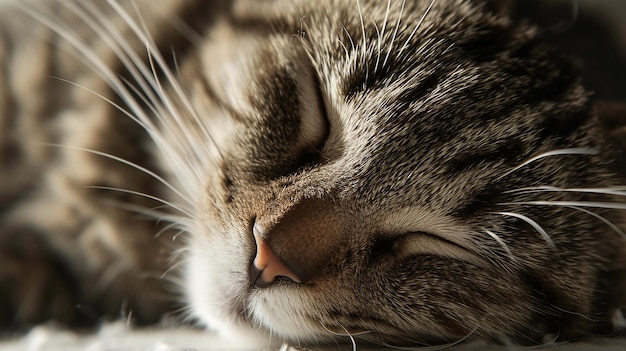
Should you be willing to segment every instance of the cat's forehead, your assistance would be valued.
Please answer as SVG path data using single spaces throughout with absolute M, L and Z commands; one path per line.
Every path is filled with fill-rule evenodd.
M 465 1 L 391 1 L 374 2 L 334 1 L 332 11 L 327 2 L 320 2 L 318 7 L 296 2 L 284 12 L 261 18 L 249 13 L 218 29 L 204 52 L 203 63 L 209 88 L 234 119 L 243 121 L 237 132 L 239 142 L 229 145 L 237 154 L 235 158 L 256 166 L 265 167 L 289 158 L 290 146 L 298 143 L 302 117 L 301 108 L 320 93 L 330 130 L 322 155 L 339 175 L 348 173 L 359 180 L 359 187 L 350 189 L 379 189 L 401 200 L 407 196 L 405 188 L 432 187 L 425 182 L 439 182 L 473 165 L 480 157 L 470 158 L 471 154 L 488 155 L 492 158 L 511 150 L 526 151 L 526 139 L 518 137 L 533 119 L 522 120 L 502 110 L 532 96 L 524 93 L 529 87 L 525 80 L 541 76 L 542 72 L 519 68 L 529 63 L 541 69 L 532 55 L 516 47 L 527 31 L 520 31 L 507 20 Z M 467 177 L 467 187 L 479 186 L 475 180 L 495 172 L 496 166 L 478 162 L 475 177 Z M 375 174 L 389 174 L 395 179 L 403 179 L 403 183 L 381 183 Z M 463 137 L 465 150 L 459 150 L 452 141 Z M 437 196 L 422 189 L 425 201 L 434 201 Z M 310 68 L 315 73 L 313 78 L 301 74 Z M 503 128 L 502 121 L 506 119 L 517 122 Z M 413 177 L 420 172 L 429 174 L 429 178 Z M 563 89 L 569 86 L 564 74 Z M 257 21 L 266 21 L 263 30 Z M 310 88 L 309 93 L 303 93 L 304 86 Z M 493 152 L 499 147 L 503 149 L 502 153 Z
M 410 87 L 419 83 L 420 77 L 440 75 L 444 71 L 453 69 L 459 58 L 457 48 L 467 55 L 478 54 L 483 56 L 485 47 L 498 46 L 500 41 L 515 41 L 506 30 L 509 20 L 485 10 L 484 1 L 432 1 L 428 0 L 404 1 L 399 0 L 375 1 L 330 0 L 317 2 L 295 1 L 262 1 L 258 2 L 240 1 L 234 7 L 233 28 L 238 28 L 238 33 L 228 36 L 219 34 L 221 41 L 236 48 L 232 62 L 246 64 L 238 70 L 262 73 L 270 69 L 273 63 L 281 64 L 294 59 L 293 53 L 303 47 L 309 55 L 318 75 L 326 84 L 331 96 L 349 99 L 366 91 L 369 102 L 374 94 L 385 95 L 387 100 L 397 99 L 402 93 L 401 86 Z M 249 50 L 251 41 L 256 44 L 256 50 Z

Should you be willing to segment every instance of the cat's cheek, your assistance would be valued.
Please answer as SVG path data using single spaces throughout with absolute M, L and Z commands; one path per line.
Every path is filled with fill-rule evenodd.
M 227 337 L 239 340 L 244 344 L 257 345 L 268 345 L 268 334 L 253 327 L 251 323 L 246 319 L 245 305 L 248 292 L 247 261 L 246 257 L 237 251 L 238 244 L 226 245 L 217 245 L 207 240 L 192 238 L 189 244 L 189 254 L 185 271 L 185 289 L 184 293 L 189 304 L 191 314 L 209 329 L 214 330 Z

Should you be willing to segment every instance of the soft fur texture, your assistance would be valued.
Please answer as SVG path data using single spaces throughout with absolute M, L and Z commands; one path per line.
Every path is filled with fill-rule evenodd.
M 173 0 L 125 2 L 47 0 L 18 2 L 0 14 L 0 163 L 2 167 L 0 193 L 0 322 L 14 327 L 51 318 L 81 324 L 124 310 L 147 323 L 174 309 L 172 302 L 181 294 L 191 317 L 222 333 L 309 343 L 352 337 L 382 345 L 427 345 L 459 341 L 471 336 L 514 338 L 518 342 L 541 342 L 547 335 L 567 339 L 619 329 L 624 292 L 624 161 L 624 110 L 621 106 L 595 103 L 569 62 L 543 40 L 544 30 L 508 17 L 509 1 L 445 0 L 213 1 Z

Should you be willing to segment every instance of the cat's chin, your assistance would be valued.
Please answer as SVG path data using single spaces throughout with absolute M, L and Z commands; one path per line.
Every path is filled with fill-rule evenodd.
M 316 313 L 309 313 L 315 308 L 308 303 L 307 299 L 303 299 L 302 295 L 294 291 L 293 282 L 264 289 L 253 289 L 249 297 L 249 306 L 250 314 L 255 319 L 255 323 L 271 331 L 272 335 L 286 341 L 291 342 L 310 344 L 322 344 L 330 342 L 335 339 L 329 329 L 324 329 L 322 318 L 316 319 L 311 316 Z

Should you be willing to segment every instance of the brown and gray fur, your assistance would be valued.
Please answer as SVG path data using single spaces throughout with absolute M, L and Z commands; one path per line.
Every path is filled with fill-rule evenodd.
M 623 108 L 596 103 L 568 60 L 544 42 L 542 29 L 508 18 L 508 3 L 477 0 L 330 0 L 220 1 L 169 0 L 128 2 L 46 0 L 0 4 L 0 324 L 13 328 L 53 319 L 81 325 L 126 311 L 140 322 L 153 322 L 183 302 L 189 315 L 210 328 L 229 334 L 257 332 L 291 341 L 322 342 L 348 335 L 377 343 L 419 345 L 457 341 L 469 336 L 496 337 L 503 335 L 524 342 L 553 334 L 565 339 L 606 332 L 623 303 L 624 207 Z M 299 283 L 284 277 L 258 287 L 254 280 L 255 233 L 263 238 L 277 257 L 301 278 Z

